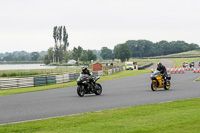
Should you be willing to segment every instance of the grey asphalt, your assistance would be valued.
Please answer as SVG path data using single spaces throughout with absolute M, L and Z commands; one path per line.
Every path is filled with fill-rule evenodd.
M 45 118 L 61 116 L 70 115 L 88 112 L 93 111 L 98 111 L 107 109 L 111 109 L 139 105 L 157 103 L 161 102 L 165 102 L 182 99 L 186 99 L 191 98 L 200 97 L 200 82 L 194 82 L 194 80 L 200 77 L 200 73 L 193 73 L 193 71 L 188 71 L 183 74 L 172 74 L 171 86 L 170 90 L 159 89 L 153 92 L 150 87 L 151 83 L 150 77 L 150 73 L 134 76 L 128 77 L 112 80 L 100 82 L 103 88 L 103 92 L 101 96 L 91 95 L 85 95 L 85 97 L 79 97 L 76 92 L 76 86 L 36 92 L 27 93 L 10 95 L 4 96 L 0 96 L 0 124 L 10 123 L 17 122 L 26 121 Z

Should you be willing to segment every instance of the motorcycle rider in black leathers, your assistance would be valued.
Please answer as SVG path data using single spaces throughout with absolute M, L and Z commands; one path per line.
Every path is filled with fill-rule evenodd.
M 89 69 L 85 66 L 83 66 L 82 69 L 82 73 L 80 74 L 87 74 L 89 77 L 89 82 L 91 86 L 91 91 L 94 92 L 94 87 L 95 89 L 94 85 L 94 82 L 92 76 L 93 78 L 93 76 L 90 71 L 91 70 L 87 70 Z
M 167 73 L 166 67 L 164 65 L 163 66 L 161 62 L 158 62 L 157 66 L 157 70 L 160 71 L 161 75 L 162 73 L 162 77 L 164 80 L 164 85 L 166 83 Z

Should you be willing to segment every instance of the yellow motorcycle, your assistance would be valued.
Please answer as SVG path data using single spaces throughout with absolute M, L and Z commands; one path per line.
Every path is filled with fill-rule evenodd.
M 152 72 L 151 76 L 152 84 L 151 82 L 151 87 L 152 91 L 156 91 L 158 87 L 159 88 L 164 88 L 165 90 L 169 90 L 169 89 L 171 85 L 171 81 L 170 83 L 171 77 L 170 73 L 169 75 L 168 73 L 166 77 L 166 83 L 162 77 L 162 73 L 161 75 L 160 71 L 155 70 L 157 71 L 153 72 Z

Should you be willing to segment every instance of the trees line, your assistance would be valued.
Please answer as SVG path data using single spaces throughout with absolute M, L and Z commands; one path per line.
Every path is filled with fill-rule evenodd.
M 22 61 L 43 61 L 43 57 L 46 53 L 46 51 L 37 52 L 33 52 L 19 51 L 14 51 L 16 52 L 12 52 L 0 53 L 0 61 L 19 61 L 17 62 Z
M 71 59 L 74 59 L 78 61 L 87 61 L 96 60 L 97 58 L 101 60 L 102 59 L 106 60 L 107 59 L 121 59 L 121 61 L 123 61 L 127 60 L 131 57 L 147 57 L 158 56 L 177 53 L 182 52 L 191 51 L 189 50 L 199 49 L 198 45 L 193 43 L 189 44 L 183 41 L 171 41 L 173 42 L 162 41 L 154 43 L 150 41 L 146 40 L 129 40 L 122 44 L 119 44 L 115 46 L 113 50 L 106 47 L 102 47 L 101 50 L 83 50 L 83 48 L 79 46 L 76 48 L 75 46 L 72 51 L 68 50 L 69 51 L 62 50 L 62 57 L 61 55 L 56 57 L 55 45 L 55 47 L 50 47 L 47 51 L 37 52 L 33 52 L 29 53 L 25 51 L 17 51 L 9 53 L 8 52 L 4 53 L 0 53 L 0 61 L 41 61 L 43 60 L 45 64 L 48 64 L 53 63 L 58 61 L 58 57 L 59 57 L 59 62 L 66 62 Z
M 199 45 L 193 43 L 189 44 L 183 41 L 176 41 L 168 42 L 164 40 L 159 42 L 154 43 L 150 41 L 146 40 L 129 40 L 125 42 L 126 43 L 116 45 L 113 50 L 106 47 L 103 47 L 101 50 L 101 55 L 103 59 L 115 59 L 113 58 L 121 59 L 121 61 L 129 60 L 130 57 L 146 57 L 159 56 L 177 53 L 184 52 L 192 50 L 199 49 L 200 48 Z
M 150 41 L 146 40 L 128 40 L 130 41 L 126 41 L 126 43 L 130 48 L 132 53 L 131 56 L 134 57 L 142 57 L 159 56 L 171 54 L 177 53 L 184 52 L 197 49 L 199 48 L 199 45 L 193 43 L 189 44 L 183 41 L 173 41 L 169 42 L 164 40 L 159 42 L 154 43 Z

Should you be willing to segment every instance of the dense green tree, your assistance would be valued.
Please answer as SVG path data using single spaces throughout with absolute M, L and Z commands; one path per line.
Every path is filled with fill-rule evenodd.
M 64 51 L 66 51 L 66 49 L 69 45 L 68 38 L 68 34 L 67 34 L 65 26 L 64 25 L 63 32 L 63 37 L 64 47 Z
M 44 56 L 44 61 L 43 59 L 44 64 L 48 65 L 49 63 L 50 65 L 50 61 L 47 54 L 45 55 Z
M 3 60 L 6 61 L 16 61 L 12 58 L 14 57 L 12 53 L 9 54 L 5 56 L 4 56 Z
M 67 34 L 65 26 L 64 27 L 60 26 L 59 27 L 55 26 L 53 29 L 53 36 L 55 43 L 54 52 L 55 50 L 55 55 L 56 59 L 55 57 L 56 62 L 62 62 L 63 58 L 64 51 L 66 51 L 66 50 L 69 45 L 68 38 L 68 34 Z M 60 43 L 60 45 L 58 45 L 58 40 Z
M 93 60 L 94 62 L 97 58 L 97 57 L 93 52 L 92 50 L 88 50 L 87 52 L 88 60 L 89 61 Z
M 86 50 L 83 50 L 83 53 L 80 58 L 81 61 L 88 61 L 88 57 L 87 52 Z
M 38 52 L 32 52 L 30 55 L 31 62 L 32 61 L 37 61 L 40 56 Z
M 64 61 L 67 62 L 72 59 L 74 59 L 72 53 L 74 51 L 67 50 L 69 51 L 64 51 L 63 58 Z
M 44 63 L 47 64 L 54 63 L 55 61 L 55 53 L 53 49 L 53 47 L 50 47 L 48 50 L 47 54 L 44 56 Z
M 190 51 L 191 50 L 197 49 L 200 47 L 196 44 L 189 44 L 183 41 L 176 41 L 168 42 L 165 40 L 163 40 L 159 42 L 154 43 L 150 41 L 146 40 L 130 40 L 125 43 L 128 44 L 130 48 L 132 53 L 132 57 L 142 57 L 159 56 L 164 55 L 177 53 L 182 52 Z
M 53 36 L 55 43 L 56 45 L 57 43 L 57 34 L 58 34 L 57 30 L 57 26 L 56 25 L 53 29 Z
M 120 59 L 123 63 L 126 59 L 128 61 L 131 56 L 131 51 L 129 46 L 127 45 L 129 44 L 119 44 L 114 47 L 114 52 L 115 58 Z
M 101 56 L 104 60 L 107 59 L 112 59 L 113 57 L 113 55 L 112 50 L 106 47 L 102 47 L 101 52 Z
M 79 60 L 83 51 L 83 48 L 79 46 L 77 47 L 79 48 L 74 47 L 72 54 L 74 59 L 79 62 Z
M 38 58 L 44 55 L 44 53 L 46 53 L 45 51 L 38 53 L 40 52 L 35 52 L 29 53 L 25 51 L 15 51 L 13 52 L 7 52 L 4 54 L 2 54 L 1 60 L 4 61 L 37 61 Z
M 92 50 L 84 50 L 83 53 L 80 58 L 81 61 L 91 61 L 91 60 L 95 61 L 97 58 L 97 57 L 93 52 Z
M 102 56 L 101 55 L 101 51 L 99 50 L 92 50 L 95 55 L 96 55 L 98 60 L 103 60 Z

